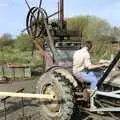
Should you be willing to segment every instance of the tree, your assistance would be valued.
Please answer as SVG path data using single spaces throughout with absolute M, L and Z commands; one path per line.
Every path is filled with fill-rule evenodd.
M 113 30 L 111 34 L 111 36 L 115 37 L 116 39 L 116 41 L 120 41 L 120 28 L 115 26 L 114 26 L 112 30 Z
M 0 46 L 9 46 L 13 43 L 13 39 L 11 34 L 7 33 L 3 34 L 0 38 Z
M 96 38 L 104 35 L 108 36 L 110 35 L 112 30 L 111 26 L 107 21 L 95 16 L 92 16 L 89 15 L 85 16 L 80 16 L 67 19 L 68 26 L 68 30 L 77 30 L 75 31 L 79 32 L 80 37 L 83 39 L 96 39 Z
M 33 50 L 32 49 L 32 45 L 33 47 L 31 40 L 31 39 L 28 34 L 22 34 L 24 33 L 21 34 L 18 36 L 17 37 L 14 41 L 14 46 L 15 48 L 20 50 L 21 51 Z
M 89 22 L 88 17 L 89 16 L 80 16 L 78 17 L 68 18 L 67 21 L 68 26 L 67 24 L 68 28 L 66 28 L 70 31 L 76 31 L 77 34 L 78 32 L 78 34 L 81 38 L 81 39 L 85 38 L 86 34 L 85 36 L 86 31 L 85 33 L 87 27 L 88 27 Z

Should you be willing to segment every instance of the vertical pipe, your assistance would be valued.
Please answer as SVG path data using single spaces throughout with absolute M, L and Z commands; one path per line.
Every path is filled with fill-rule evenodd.
M 24 100 L 22 96 L 21 100 L 22 104 L 22 117 L 26 116 L 24 114 Z
M 61 11 L 60 10 L 60 2 L 58 0 L 58 11 Z M 58 12 L 58 23 L 60 20 L 60 13 Z
M 4 102 L 4 114 L 5 120 L 7 120 L 6 108 L 6 99 Z
M 64 0 L 60 0 L 60 19 L 61 27 L 63 30 L 64 17 Z

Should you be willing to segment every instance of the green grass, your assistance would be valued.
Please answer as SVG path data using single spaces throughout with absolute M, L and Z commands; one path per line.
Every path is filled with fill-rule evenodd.
M 14 63 L 24 64 L 25 66 L 34 67 L 34 68 L 39 65 L 42 65 L 43 63 L 43 58 L 39 53 L 35 52 L 34 51 L 34 56 L 32 56 L 32 52 L 30 51 L 24 51 L 24 52 L 17 49 L 8 48 L 4 48 L 1 53 L 1 50 L 0 53 L 0 64 L 11 63 L 15 64 Z M 104 41 L 102 40 L 94 40 L 92 41 L 93 43 L 93 47 L 91 52 L 92 60 L 96 62 L 100 60 L 101 59 L 109 59 L 107 60 L 111 59 L 111 55 L 113 55 L 114 56 L 117 52 L 118 51 L 114 48 L 113 47 L 109 40 Z
M 36 54 L 36 52 L 34 52 L 34 56 L 33 57 L 31 51 L 28 51 L 22 52 L 16 49 L 10 49 L 12 50 L 7 51 L 9 50 L 4 50 L 1 52 L 0 53 L 0 64 L 12 63 L 13 64 L 22 64 L 26 66 L 32 67 L 36 67 L 34 66 L 38 65 L 42 64 L 42 56 L 40 54 Z

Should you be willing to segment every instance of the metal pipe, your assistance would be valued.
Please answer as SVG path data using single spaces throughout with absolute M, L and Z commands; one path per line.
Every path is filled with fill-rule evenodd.
M 58 0 L 58 11 L 60 11 L 60 4 Z M 60 20 L 60 13 L 58 13 L 58 23 Z
M 29 10 L 30 10 L 30 7 L 27 0 L 25 0 L 26 3 Z
M 96 95 L 99 95 L 108 97 L 113 98 L 120 99 L 120 94 L 118 94 L 111 92 L 106 92 L 96 91 Z
M 64 18 L 64 0 L 60 0 L 60 11 L 61 9 L 60 15 L 60 19 L 61 27 L 63 30 Z
M 6 108 L 6 99 L 4 102 L 4 119 L 7 120 Z

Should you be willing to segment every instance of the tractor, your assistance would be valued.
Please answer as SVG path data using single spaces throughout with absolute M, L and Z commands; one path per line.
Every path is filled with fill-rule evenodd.
M 67 30 L 67 24 L 64 19 L 64 1 L 60 0 L 58 4 L 58 11 L 52 14 L 53 15 L 48 15 L 45 9 L 42 8 L 42 0 L 40 0 L 40 2 L 39 7 L 32 7 L 31 9 L 27 1 L 25 0 L 29 9 L 27 16 L 26 23 L 26 28 L 28 33 L 33 41 L 34 45 L 38 48 L 41 54 L 46 58 L 44 67 L 45 71 L 40 77 L 36 86 L 36 90 L 37 94 L 44 94 L 51 95 L 55 98 L 51 99 L 47 103 L 41 104 L 39 105 L 40 119 L 41 120 L 69 120 L 74 119 L 74 114 L 76 113 L 77 109 L 84 108 L 92 112 L 106 111 L 111 113 L 113 117 L 112 111 L 120 111 L 119 102 L 120 98 L 119 81 L 120 81 L 119 76 L 119 71 L 113 74 L 112 73 L 112 77 L 108 77 L 114 67 L 118 61 L 120 57 L 120 52 L 119 50 L 115 57 L 110 64 L 108 68 L 104 69 L 104 73 L 100 80 L 99 79 L 97 86 L 98 89 L 94 90 L 91 96 L 89 96 L 86 90 L 86 89 L 90 87 L 90 83 L 85 80 L 79 80 L 73 75 L 72 70 L 72 58 L 74 51 L 78 49 L 81 44 L 81 42 L 69 42 L 70 38 L 74 38 L 77 36 L 75 35 L 71 35 Z M 44 46 L 43 50 L 37 43 L 37 42 L 36 38 L 40 38 L 45 39 Z M 49 20 L 52 16 L 57 15 L 58 13 L 58 20 L 54 22 Z M 81 36 L 78 35 L 77 38 L 79 37 L 81 40 Z M 120 116 L 117 117 L 120 118 Z

